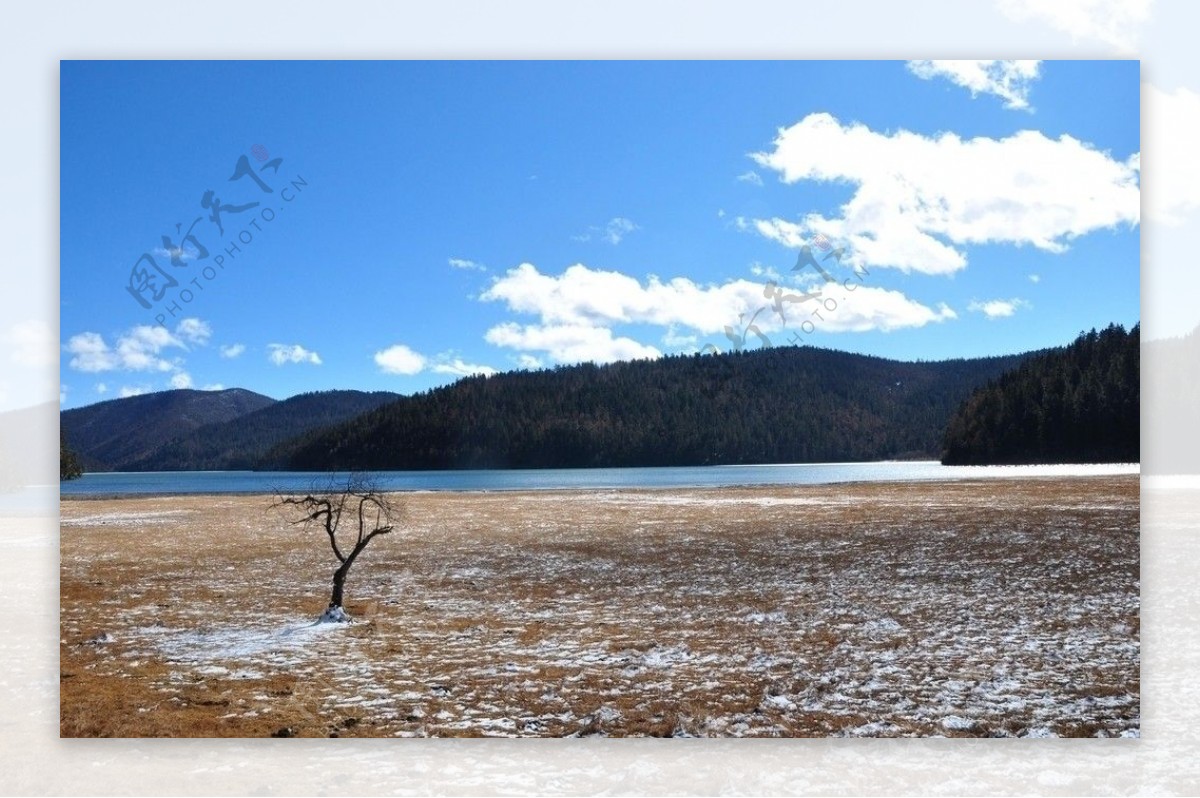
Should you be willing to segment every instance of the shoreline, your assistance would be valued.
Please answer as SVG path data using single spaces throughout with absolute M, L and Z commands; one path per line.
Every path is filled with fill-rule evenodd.
M 636 490 L 644 491 L 782 489 L 855 485 L 936 485 L 975 482 L 1026 480 L 1100 479 L 1118 477 L 1132 477 L 1140 479 L 1146 475 L 1141 472 L 1139 464 L 1115 464 L 1060 464 L 1066 467 L 1096 465 L 1116 467 L 1138 467 L 1138 471 L 1085 474 L 986 474 L 937 477 L 890 478 L 878 479 L 846 479 L 823 482 L 759 482 L 711 484 L 648 485 L 637 486 L 611 485 L 592 487 L 524 485 L 509 487 L 473 488 L 436 488 L 422 487 L 395 489 L 382 489 L 383 493 L 399 495 L 443 494 L 460 494 L 584 492 Z M 98 493 L 63 493 L 59 491 L 59 501 L 79 501 L 135 499 L 139 498 L 271 496 L 277 495 L 271 492 L 230 490 L 118 492 Z M 1021 468 L 1024 466 L 953 466 L 953 468 Z M 183 473 L 243 473 L 239 472 L 178 472 Z M 293 494 L 307 491 L 296 490 L 287 492 Z

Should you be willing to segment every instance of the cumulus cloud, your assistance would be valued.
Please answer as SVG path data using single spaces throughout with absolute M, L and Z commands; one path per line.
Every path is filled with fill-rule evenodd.
M 615 245 L 620 243 L 626 235 L 638 229 L 638 226 L 629 219 L 622 217 L 616 217 L 608 222 L 605 229 L 605 237 L 610 243 Z
M 182 342 L 163 327 L 159 326 L 139 325 L 117 340 L 116 351 L 123 367 L 130 370 L 146 370 L 169 371 L 174 368 L 174 364 L 157 356 L 161 351 L 170 347 L 185 348 Z
M 886 330 L 920 326 L 955 318 L 954 311 L 943 304 L 933 309 L 894 291 L 866 285 L 861 276 L 804 290 L 813 297 L 774 301 L 779 286 L 736 279 L 720 285 L 700 285 L 684 277 L 665 281 L 651 275 L 645 282 L 616 271 L 595 270 L 578 263 L 557 276 L 544 274 L 526 262 L 496 279 L 480 300 L 504 302 L 510 311 L 539 317 L 536 324 L 503 323 L 490 329 L 484 338 L 494 345 L 527 351 L 560 363 L 588 361 L 603 362 L 660 356 L 658 348 L 612 332 L 619 325 L 654 325 L 663 328 L 663 345 L 695 346 L 699 335 L 724 338 L 725 328 L 766 308 L 755 323 L 766 332 L 794 331 L 817 310 L 824 308 L 820 329 L 831 332 Z
M 299 344 L 287 345 L 276 343 L 271 343 L 267 345 L 269 361 L 276 365 L 281 366 L 288 363 L 309 363 L 319 365 L 323 362 L 316 352 L 308 350 Z
M 486 267 L 472 260 L 456 258 L 451 258 L 447 261 L 452 268 L 462 270 L 470 270 L 485 271 Z
M 573 363 L 584 362 L 607 363 L 617 361 L 660 357 L 662 353 L 652 346 L 645 346 L 630 338 L 614 336 L 609 328 L 580 324 L 524 325 L 508 322 L 489 329 L 485 335 L 486 341 L 498 346 L 543 353 L 554 361 L 560 363 Z
M 980 93 L 991 94 L 1004 99 L 1007 108 L 1029 110 L 1028 97 L 1032 82 L 1039 77 L 1040 61 L 1034 60 L 914 60 L 908 62 L 908 69 L 919 77 L 927 80 L 940 77 L 969 90 L 973 97 Z
M 148 391 L 148 388 L 144 386 L 122 386 L 119 391 L 118 394 L 121 399 L 144 394 Z
M 502 301 L 514 312 L 537 315 L 544 325 L 587 326 L 610 326 L 616 324 L 645 323 L 665 326 L 676 323 L 707 332 L 720 331 L 729 318 L 763 303 L 763 284 L 737 279 L 720 286 L 698 284 L 687 278 L 675 278 L 665 283 L 652 275 L 644 285 L 636 278 L 619 272 L 592 269 L 582 264 L 575 264 L 557 276 L 542 274 L 533 264 L 523 263 L 496 279 L 480 298 L 484 301 Z
M 1022 299 L 1016 298 L 1006 300 L 1002 299 L 983 301 L 974 300 L 968 304 L 968 311 L 982 313 L 989 319 L 1012 317 L 1018 309 L 1031 307 L 1028 302 Z
M 173 375 L 169 382 L 171 388 L 176 389 L 187 389 L 193 387 L 193 382 L 191 376 L 186 372 L 180 371 Z
M 1143 84 L 1144 128 L 1148 140 L 1145 147 L 1150 159 L 1150 174 L 1145 186 L 1146 212 L 1150 219 L 1172 225 L 1182 225 L 1200 206 L 1200 154 L 1195 143 L 1200 134 L 1200 94 L 1186 88 L 1179 88 L 1172 92 L 1161 90 L 1149 84 Z
M 542 360 L 535 356 L 523 353 L 517 356 L 515 361 L 520 368 L 528 370 L 534 370 L 542 368 L 544 364 Z
M 56 353 L 57 340 L 55 335 L 47 323 L 39 319 L 30 319 L 17 322 L 0 333 L 0 342 L 10 360 L 16 365 L 37 368 L 49 366 L 57 362 Z
M 751 154 L 758 165 L 778 172 L 785 183 L 804 181 L 850 183 L 856 192 L 833 219 L 813 213 L 796 222 L 778 218 L 743 221 L 739 225 L 789 247 L 798 247 L 816 234 L 847 243 L 857 263 L 931 274 L 949 274 L 967 267 L 963 245 L 991 243 L 1028 244 L 1049 252 L 1065 252 L 1071 239 L 1099 229 L 1136 224 L 1141 216 L 1137 159 L 1119 160 L 1065 134 L 1055 140 L 1030 129 L 1002 139 L 979 137 L 965 140 L 950 132 L 930 137 L 902 130 L 882 134 L 857 123 L 843 124 L 827 113 L 815 113 L 779 132 L 772 151 Z
M 246 347 L 240 343 L 236 343 L 231 345 L 225 345 L 221 346 L 219 351 L 222 358 L 231 359 L 238 357 L 245 351 Z
M 496 369 L 486 365 L 470 364 L 465 362 L 460 358 L 455 358 L 433 365 L 431 370 L 436 373 L 449 374 L 459 376 L 481 375 L 490 376 L 498 373 Z
M 208 391 L 220 391 L 225 390 L 225 386 L 220 383 L 214 383 L 212 384 L 207 384 L 202 387 L 201 390 Z
M 71 336 L 64 348 L 72 356 L 67 365 L 76 370 L 95 373 L 116 370 L 139 371 L 171 371 L 177 368 L 177 364 L 158 356 L 165 348 L 185 348 L 183 343 L 170 332 L 161 326 L 139 325 L 118 337 L 114 347 L 110 347 L 100 333 L 86 332 Z
M 736 180 L 740 182 L 745 182 L 759 187 L 763 186 L 763 181 L 760 175 L 755 171 L 751 170 L 737 176 Z
M 388 374 L 407 375 L 414 375 L 422 371 L 426 365 L 426 358 L 403 344 L 397 344 L 374 353 L 374 360 L 381 371 Z
M 176 334 L 181 338 L 189 342 L 200 345 L 206 344 L 212 335 L 211 326 L 206 322 L 198 318 L 185 318 L 180 321 L 176 328 Z
M 998 0 L 999 7 L 1006 16 L 1018 22 L 1037 20 L 1071 36 L 1073 40 L 1087 39 L 1099 41 L 1114 47 L 1121 52 L 1131 52 L 1136 49 L 1142 26 L 1148 19 L 1152 0 L 1056 0 L 1052 3 L 1035 0 Z

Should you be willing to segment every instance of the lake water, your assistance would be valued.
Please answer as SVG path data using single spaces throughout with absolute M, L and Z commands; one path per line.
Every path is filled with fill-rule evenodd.
M 422 471 L 377 472 L 379 486 L 386 490 L 475 491 L 631 488 L 716 487 L 751 485 L 793 485 L 855 482 L 1139 474 L 1139 464 L 1102 464 L 1022 466 L 943 466 L 934 460 L 932 461 L 636 468 Z M 62 497 L 203 493 L 241 493 L 264 494 L 301 491 L 328 479 L 328 475 L 299 472 L 212 471 L 208 472 L 149 472 L 91 473 L 60 485 Z

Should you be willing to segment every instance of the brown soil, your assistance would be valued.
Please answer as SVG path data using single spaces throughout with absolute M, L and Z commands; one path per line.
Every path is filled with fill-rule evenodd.
M 351 572 L 346 589 L 355 625 L 311 625 L 326 604 L 334 561 L 324 537 L 292 528 L 263 495 L 61 501 L 61 734 L 65 736 L 563 736 L 567 735 L 864 736 L 1136 736 L 1139 728 L 1139 482 L 1136 476 L 693 490 L 404 494 L 405 531 L 375 540 Z

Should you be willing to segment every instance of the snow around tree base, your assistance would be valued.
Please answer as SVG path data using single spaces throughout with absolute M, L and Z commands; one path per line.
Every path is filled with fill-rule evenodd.
M 352 623 L 351 619 L 341 606 L 335 605 L 329 605 L 319 618 L 318 623 Z

